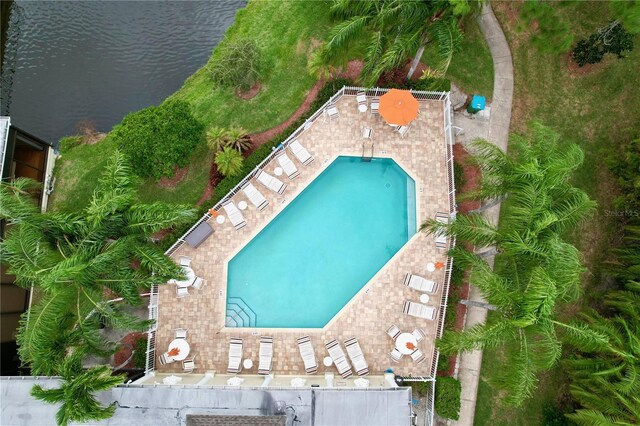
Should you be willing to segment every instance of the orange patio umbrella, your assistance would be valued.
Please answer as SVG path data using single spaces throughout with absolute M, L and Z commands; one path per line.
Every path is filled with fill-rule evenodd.
M 379 112 L 389 124 L 400 125 L 406 126 L 417 117 L 419 105 L 417 99 L 412 95 L 410 91 L 404 90 L 392 89 L 379 98 Z

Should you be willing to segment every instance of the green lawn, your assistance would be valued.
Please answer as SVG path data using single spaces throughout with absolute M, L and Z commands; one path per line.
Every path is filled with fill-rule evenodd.
M 504 29 L 512 50 L 515 74 L 514 106 L 511 127 L 512 131 L 523 131 L 530 120 L 537 119 L 557 130 L 563 139 L 577 143 L 584 149 L 585 163 L 575 174 L 574 184 L 584 189 L 599 204 L 595 217 L 574 234 L 566 236 L 583 252 L 585 264 L 589 270 L 584 279 L 585 295 L 578 305 L 562 307 L 562 311 L 575 313 L 582 306 L 597 303 L 606 289 L 602 284 L 601 266 L 619 237 L 620 223 L 606 214 L 605 210 L 613 210 L 612 201 L 617 191 L 615 183 L 606 166 L 606 158 L 614 152 L 621 141 L 628 140 L 631 134 L 630 129 L 637 128 L 640 108 L 640 88 L 635 77 L 640 66 L 640 36 L 635 38 L 636 49 L 622 61 L 610 56 L 587 72 L 570 70 L 568 64 L 568 54 L 554 55 L 541 53 L 530 44 L 528 30 L 517 31 L 519 3 L 498 2 L 491 4 Z M 534 397 L 518 409 L 505 408 L 500 403 L 500 396 L 488 383 L 500 369 L 501 350 L 487 350 L 484 355 L 476 413 L 476 424 L 533 425 L 543 424 L 542 410 L 546 407 L 562 406 L 566 396 L 566 379 L 559 367 L 543 376 Z M 571 25 L 575 35 L 574 43 L 610 20 L 609 2 L 571 2 L 558 7 L 558 11 Z
M 220 45 L 244 38 L 255 40 L 261 48 L 263 64 L 262 89 L 255 98 L 245 101 L 235 96 L 232 90 L 214 90 L 205 65 L 187 80 L 181 89 L 172 96 L 185 100 L 190 103 L 196 116 L 208 126 L 240 126 L 250 132 L 257 132 L 271 128 L 285 120 L 297 109 L 316 80 L 307 72 L 307 61 L 309 54 L 317 44 L 324 39 L 331 25 L 326 2 L 276 1 L 251 1 L 244 9 L 240 10 Z M 50 200 L 50 210 L 73 211 L 84 205 L 91 195 L 101 171 L 116 146 L 107 139 L 95 145 L 85 145 L 74 148 L 64 154 L 56 166 L 55 175 L 57 179 L 56 189 Z M 188 173 L 174 188 L 163 187 L 151 180 L 141 182 L 139 192 L 141 199 L 149 202 L 157 200 L 180 203 L 195 204 L 202 194 L 206 186 L 212 155 L 203 143 L 192 155 Z M 215 50 L 209 61 L 214 61 L 217 55 Z

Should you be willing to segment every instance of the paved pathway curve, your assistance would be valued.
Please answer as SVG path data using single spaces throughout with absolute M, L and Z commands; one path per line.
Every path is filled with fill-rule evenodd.
M 491 8 L 488 1 L 484 6 L 478 20 L 492 55 L 494 68 L 494 87 L 489 126 L 488 140 L 506 152 L 507 147 L 513 95 L 513 69 L 511 53 L 503 31 Z M 458 377 L 462 386 L 460 419 L 449 423 L 453 426 L 473 426 L 482 359 L 482 351 L 473 351 L 461 354 L 458 366 Z M 485 322 L 487 314 L 485 309 L 474 307 L 468 307 L 465 324 L 465 328 L 470 328 L 478 324 Z M 498 224 L 500 205 L 496 205 L 484 213 L 493 223 Z M 474 285 L 470 289 L 469 299 L 475 301 L 483 301 L 479 291 Z M 493 267 L 493 257 L 488 261 Z

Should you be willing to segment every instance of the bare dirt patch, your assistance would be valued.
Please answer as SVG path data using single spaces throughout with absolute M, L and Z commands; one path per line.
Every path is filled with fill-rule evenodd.
M 249 89 L 250 90 L 244 91 L 236 90 L 236 96 L 244 100 L 249 100 L 255 97 L 259 92 L 262 86 L 260 82 L 258 80 L 254 86 Z
M 163 177 L 158 181 L 158 185 L 163 188 L 173 188 L 184 179 L 188 171 L 188 167 L 179 168 L 176 166 L 174 173 L 174 175 L 170 178 Z
M 114 366 L 118 366 L 127 360 L 131 355 L 135 347 L 135 344 L 138 339 L 145 336 L 146 333 L 131 333 L 125 336 L 120 342 L 120 346 L 119 350 L 115 353 L 114 358 Z M 132 358 L 127 365 L 124 366 L 125 369 L 130 368 L 135 368 L 134 362 Z

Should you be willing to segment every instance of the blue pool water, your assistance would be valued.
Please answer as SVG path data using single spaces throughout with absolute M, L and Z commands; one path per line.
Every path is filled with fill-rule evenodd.
M 391 159 L 374 159 L 370 162 L 363 162 L 357 157 L 339 157 L 230 261 L 228 269 L 227 327 L 322 328 L 388 261 L 416 232 L 415 207 L 415 182 Z

